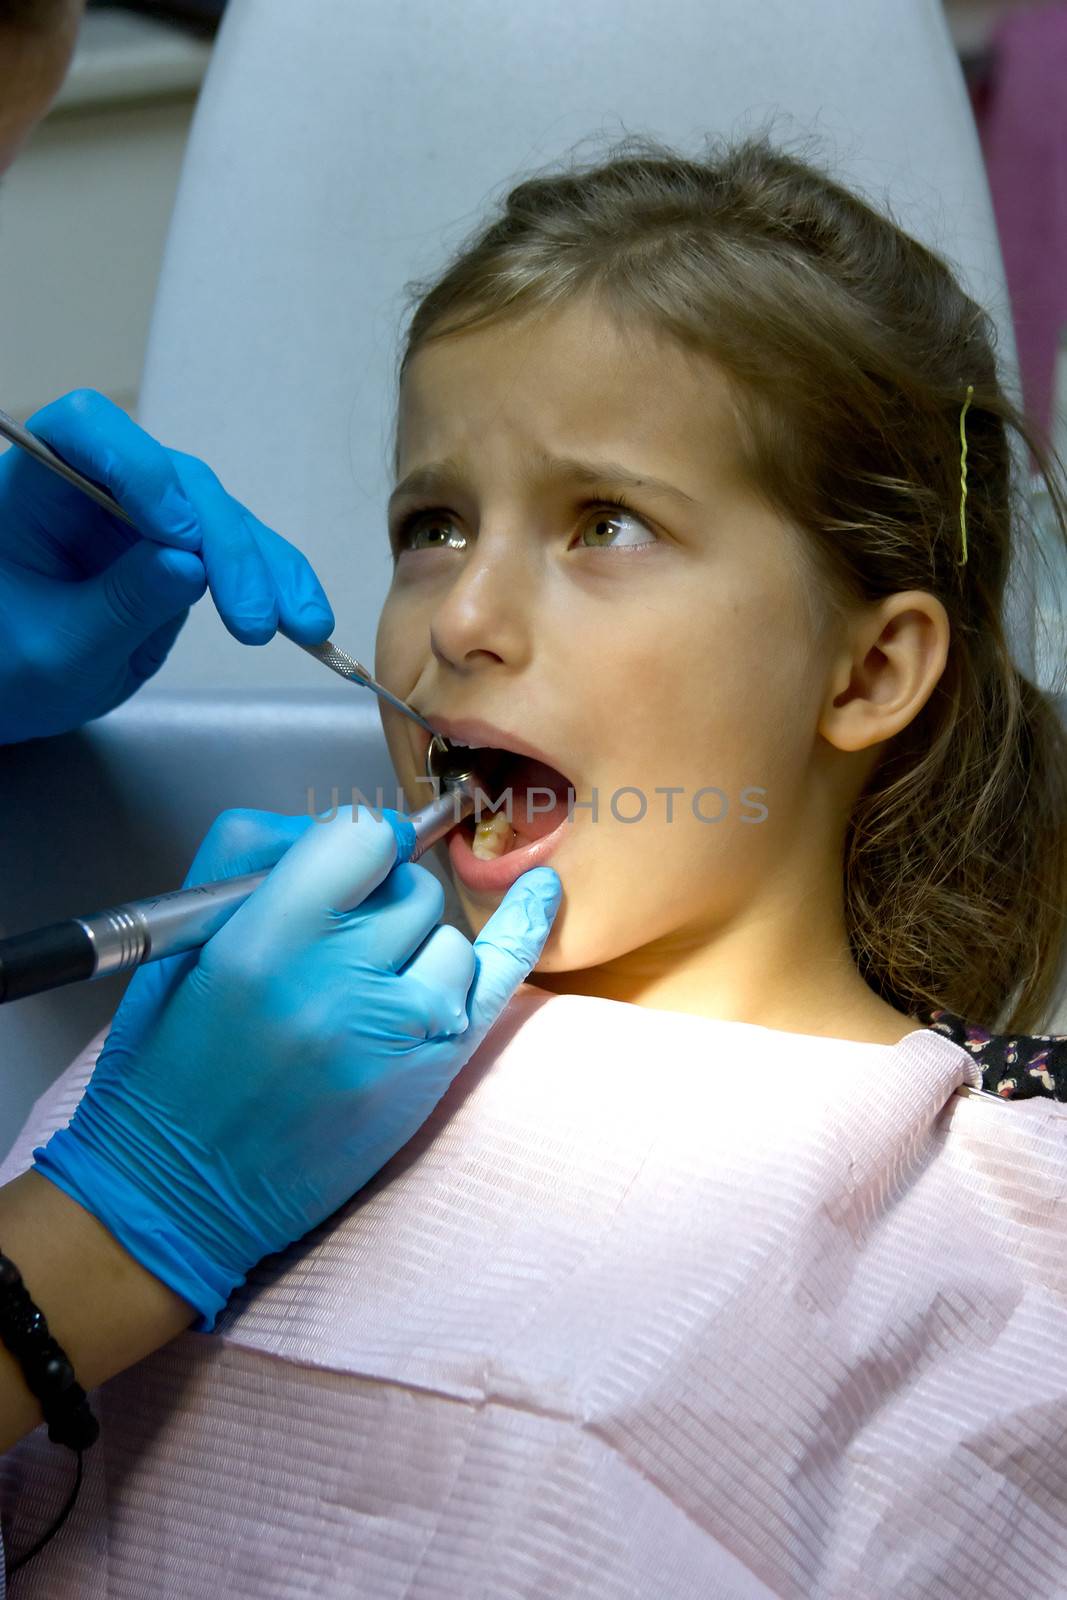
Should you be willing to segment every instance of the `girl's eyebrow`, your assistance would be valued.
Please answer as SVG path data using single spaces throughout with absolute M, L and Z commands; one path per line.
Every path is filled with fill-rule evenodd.
M 605 482 L 628 487 L 651 489 L 677 498 L 691 505 L 698 502 L 676 486 L 646 474 L 636 474 L 620 464 L 612 461 L 593 461 L 570 457 L 552 457 L 539 454 L 535 467 L 525 474 L 527 481 L 539 472 L 542 478 L 552 482 L 567 481 L 588 484 Z M 463 467 L 455 457 L 450 457 L 415 469 L 400 482 L 390 496 L 389 507 L 403 498 L 417 494 L 435 495 L 456 487 L 463 482 Z

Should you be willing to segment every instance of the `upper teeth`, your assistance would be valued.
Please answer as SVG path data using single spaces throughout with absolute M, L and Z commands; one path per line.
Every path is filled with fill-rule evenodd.
M 459 748 L 484 748 L 469 742 L 460 740 L 453 737 L 449 737 L 448 742 L 452 747 Z

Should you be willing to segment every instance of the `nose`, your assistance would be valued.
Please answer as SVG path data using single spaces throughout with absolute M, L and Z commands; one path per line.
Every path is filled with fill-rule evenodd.
M 516 538 L 480 539 L 432 610 L 430 621 L 431 646 L 436 659 L 460 672 L 488 664 L 503 663 L 512 668 L 522 666 L 529 652 L 533 621 L 539 601 L 539 584 L 535 564 Z

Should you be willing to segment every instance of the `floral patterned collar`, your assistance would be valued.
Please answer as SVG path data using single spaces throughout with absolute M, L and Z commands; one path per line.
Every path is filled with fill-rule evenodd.
M 1025 1099 L 1035 1096 L 1049 1096 L 1067 1102 L 1067 1034 L 1033 1035 L 994 1033 L 942 1008 L 919 1012 L 919 1018 L 935 1031 L 943 1033 L 974 1056 L 982 1071 L 984 1090 L 1006 1099 Z

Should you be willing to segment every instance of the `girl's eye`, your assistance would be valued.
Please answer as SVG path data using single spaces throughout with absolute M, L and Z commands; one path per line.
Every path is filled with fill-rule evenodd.
M 424 549 L 462 548 L 461 538 L 446 531 L 452 527 L 447 511 L 437 508 L 410 512 L 399 521 L 393 537 L 396 551 Z M 582 529 L 596 540 L 609 536 L 619 522 L 629 519 L 642 524 L 648 530 L 642 519 L 622 496 L 604 496 L 582 509 L 602 513 L 608 507 L 625 512 L 627 517 L 597 515 Z M 583 549 L 614 548 L 625 549 L 648 548 L 647 544 L 595 543 L 577 545 Z M 429 537 L 423 546 L 416 543 L 418 534 L 424 527 Z M 647 543 L 656 542 L 654 538 Z
M 419 548 L 435 549 L 453 547 L 462 548 L 461 542 L 457 539 L 442 534 L 442 530 L 448 527 L 448 514 L 434 509 L 426 511 L 413 511 L 402 517 L 397 526 L 393 537 L 393 541 L 396 552 Z M 417 526 L 424 523 L 433 536 L 426 545 L 419 547 L 409 540 Z
M 598 539 L 611 531 L 612 527 L 621 521 L 630 520 L 640 524 L 648 532 L 647 526 L 639 515 L 621 495 L 604 497 L 592 508 L 600 514 L 607 505 L 627 513 L 624 518 L 597 514 L 584 530 Z M 628 544 L 604 544 L 594 543 L 578 547 L 587 549 L 608 548 L 628 549 L 647 548 L 647 544 L 642 545 Z M 648 543 L 656 543 L 654 537 Z

